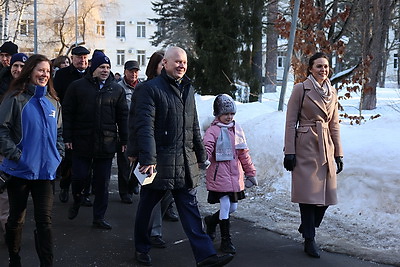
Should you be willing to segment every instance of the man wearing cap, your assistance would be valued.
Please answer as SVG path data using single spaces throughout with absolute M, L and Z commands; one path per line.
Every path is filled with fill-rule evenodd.
M 25 62 L 28 58 L 27 54 L 21 53 L 17 53 L 12 56 L 10 62 L 9 60 L 10 65 L 3 68 L 2 73 L 1 71 L 2 75 L 0 78 L 0 104 L 3 97 L 6 92 L 7 92 L 9 85 L 13 79 L 17 78 L 21 72 L 23 66 L 24 66 Z
M 88 58 L 89 50 L 82 46 L 78 46 L 72 49 L 71 54 L 72 64 L 69 66 L 58 70 L 55 75 L 54 80 L 54 87 L 62 105 L 65 94 L 68 87 L 72 82 L 81 78 L 86 74 L 88 66 Z M 65 158 L 64 158 L 59 167 L 58 172 L 61 176 L 60 183 L 60 188 L 61 188 L 59 197 L 60 201 L 64 203 L 68 202 L 69 196 L 69 189 L 71 182 L 71 172 L 72 164 L 71 160 L 70 151 L 66 150 Z M 85 196 L 85 206 L 90 206 L 92 205 L 89 198 Z
M 68 88 L 63 101 L 63 136 L 66 148 L 72 151 L 72 193 L 74 201 L 68 212 L 68 218 L 73 219 L 77 216 L 82 202 L 84 188 L 88 182 L 88 174 L 92 168 L 95 193 L 93 208 L 93 227 L 109 230 L 113 227 L 104 218 L 108 203 L 108 189 L 110 178 L 112 160 L 117 150 L 125 151 L 128 136 L 127 123 L 128 109 L 124 89 L 114 81 L 110 74 L 111 63 L 108 57 L 102 52 L 98 51 L 93 56 L 91 60 L 91 66 L 84 78 L 74 81 Z M 121 146 L 117 148 L 117 135 L 119 135 Z
M 11 58 L 14 54 L 18 53 L 18 46 L 12 42 L 10 41 L 8 41 L 4 43 L 3 44 L 0 48 L 0 59 L 2 67 L 6 67 L 10 66 L 10 62 Z
M 131 204 L 132 202 L 132 193 L 139 194 L 139 188 L 138 183 L 136 179 L 129 180 L 129 161 L 125 153 L 124 154 L 120 150 L 117 154 L 118 176 L 118 188 L 121 200 L 122 203 Z M 138 62 L 134 60 L 130 60 L 124 63 L 124 76 L 119 83 L 125 90 L 127 104 L 129 110 L 131 103 L 131 98 L 134 91 L 134 87 L 139 83 L 138 76 L 140 70 Z

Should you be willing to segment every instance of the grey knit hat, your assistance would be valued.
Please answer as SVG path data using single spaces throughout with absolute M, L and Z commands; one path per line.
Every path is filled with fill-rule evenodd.
M 213 108 L 213 115 L 218 117 L 224 114 L 232 113 L 236 113 L 236 106 L 235 102 L 232 98 L 232 97 L 226 94 L 218 94 L 214 101 Z

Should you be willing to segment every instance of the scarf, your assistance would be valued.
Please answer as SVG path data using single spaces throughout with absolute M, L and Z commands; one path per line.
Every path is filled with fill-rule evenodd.
M 216 143 L 215 153 L 216 161 L 226 161 L 234 159 L 234 151 L 231 142 L 229 134 L 229 128 L 236 127 L 234 128 L 235 138 L 235 149 L 246 149 L 248 148 L 246 140 L 243 129 L 239 125 L 234 122 L 228 124 L 224 124 L 219 122 L 215 124 L 220 127 L 221 131 Z
M 314 76 L 310 74 L 308 77 L 308 79 L 312 82 L 314 86 L 314 90 L 318 93 L 325 102 L 326 103 L 330 102 L 332 99 L 332 94 L 330 80 L 326 78 L 321 86 L 315 79 Z

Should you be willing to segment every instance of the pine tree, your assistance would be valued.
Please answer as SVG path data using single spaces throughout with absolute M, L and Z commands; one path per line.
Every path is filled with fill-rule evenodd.
M 180 0 L 161 0 L 153 2 L 153 9 L 159 17 L 150 19 L 150 20 L 158 24 L 158 31 L 156 31 L 154 36 L 151 37 L 152 41 L 152 45 L 157 46 L 160 44 L 164 47 L 171 45 L 176 45 L 181 47 L 190 53 L 192 49 L 193 45 L 193 41 L 191 36 L 188 30 L 188 25 L 185 19 L 184 14 L 184 7 L 186 1 Z

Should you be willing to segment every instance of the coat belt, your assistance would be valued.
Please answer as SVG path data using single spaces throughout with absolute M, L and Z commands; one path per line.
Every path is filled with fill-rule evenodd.
M 329 142 L 329 131 L 328 122 L 318 121 L 301 121 L 299 127 L 314 127 L 315 125 L 317 132 L 318 136 L 318 140 L 319 152 L 321 164 L 322 165 L 329 163 L 328 165 L 330 170 L 334 170 L 333 167 L 334 167 L 331 163 L 331 159 L 328 163 L 327 149 L 326 146 Z

